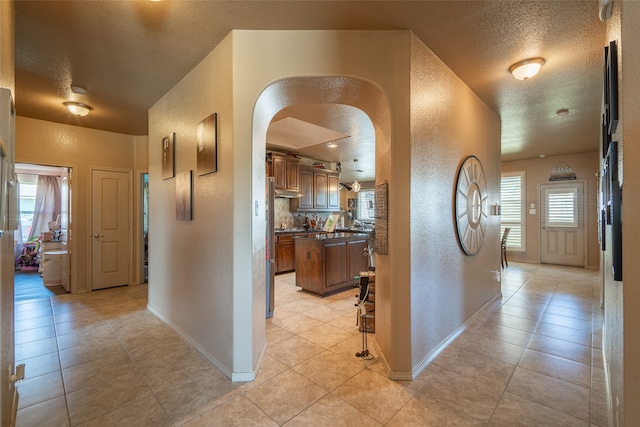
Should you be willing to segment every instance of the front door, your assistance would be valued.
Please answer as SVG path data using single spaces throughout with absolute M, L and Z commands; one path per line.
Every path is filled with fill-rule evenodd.
M 558 183 L 540 184 L 541 226 L 541 263 L 577 266 L 584 267 L 584 181 L 563 181 Z
M 130 174 L 126 172 L 99 170 L 92 170 L 92 190 L 91 194 L 92 224 L 91 232 L 92 236 L 92 290 L 129 284 L 129 243 L 130 227 L 129 190 Z

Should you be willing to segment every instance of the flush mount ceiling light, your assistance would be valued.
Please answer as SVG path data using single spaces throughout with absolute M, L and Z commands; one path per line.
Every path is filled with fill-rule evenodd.
M 531 58 L 520 61 L 514 64 L 509 67 L 509 71 L 516 79 L 523 80 L 527 80 L 536 75 L 542 66 L 546 61 L 542 58 L 538 57 L 536 58 Z
M 569 109 L 565 108 L 563 108 L 558 110 L 557 109 L 556 116 L 559 118 L 563 118 L 568 116 L 569 114 Z
M 82 117 L 87 116 L 93 108 L 90 106 L 82 103 L 76 102 L 68 101 L 63 103 L 71 113 L 77 116 Z

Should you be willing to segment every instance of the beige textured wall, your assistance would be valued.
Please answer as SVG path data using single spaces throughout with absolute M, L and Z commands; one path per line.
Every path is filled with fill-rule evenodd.
M 624 389 L 624 330 L 625 324 L 623 320 L 624 308 L 624 293 L 623 283 L 614 281 L 611 271 L 612 259 L 610 249 L 602 253 L 602 266 L 600 274 L 604 284 L 605 316 L 603 335 L 604 352 L 607 362 L 608 376 L 610 389 L 612 424 L 617 427 L 625 426 L 624 419 L 625 398 Z M 614 40 L 618 40 L 618 63 L 620 72 L 623 62 L 621 56 L 623 49 L 626 45 L 625 41 L 620 39 L 621 33 L 621 2 L 615 2 L 613 10 L 613 16 L 607 23 L 607 33 L 606 40 L 603 40 L 603 46 Z M 619 120 L 616 135 L 611 139 L 619 141 L 619 159 L 624 151 L 621 139 L 624 122 Z M 607 226 L 605 230 L 606 236 L 606 247 L 612 248 L 611 231 L 611 226 Z M 620 178 L 624 178 L 623 170 L 619 169 Z M 624 95 L 620 97 L 620 102 L 624 104 Z M 626 202 L 623 208 L 626 214 L 627 209 Z M 628 243 L 627 239 L 623 239 L 623 244 Z M 624 105 L 619 105 L 621 111 Z
M 508 260 L 538 263 L 540 262 L 540 224 L 541 206 L 538 193 L 538 185 L 549 181 L 553 166 L 563 162 L 572 167 L 578 180 L 586 180 L 585 193 L 585 209 L 586 225 L 585 246 L 587 267 L 599 269 L 600 261 L 600 248 L 598 240 L 597 196 L 597 185 L 596 176 L 600 163 L 600 157 L 598 151 L 578 154 L 562 156 L 553 156 L 542 158 L 506 162 L 502 162 L 502 172 L 525 171 L 526 233 L 526 252 L 508 251 Z M 536 214 L 528 214 L 531 203 L 536 205 Z
M 414 36 L 412 45 L 411 100 L 411 126 L 410 181 L 411 296 L 408 302 L 411 308 L 412 350 L 414 370 L 420 370 L 435 350 L 479 310 L 500 293 L 500 284 L 496 279 L 496 271 L 500 271 L 499 234 L 499 216 L 487 216 L 485 241 L 478 254 L 471 256 L 465 255 L 458 244 L 453 202 L 458 169 L 463 159 L 470 155 L 478 157 L 484 169 L 489 207 L 500 202 L 500 120 L 478 97 L 421 42 Z
M 619 103 L 620 120 L 616 132 L 612 139 L 619 142 L 619 161 L 623 193 L 622 217 L 623 253 L 623 282 L 614 282 L 611 272 L 611 253 L 608 249 L 604 254 L 602 273 L 605 295 L 604 351 L 606 356 L 613 411 L 613 426 L 640 426 L 640 380 L 640 341 L 638 337 L 640 289 L 640 265 L 636 257 L 640 250 L 640 245 L 635 237 L 640 231 L 640 170 L 637 165 L 640 154 L 640 106 L 638 102 L 640 95 L 640 87 L 635 77 L 640 71 L 640 46 L 637 42 L 640 38 L 640 3 L 633 1 L 615 1 L 612 19 L 607 22 L 607 38 L 603 44 L 618 39 Z M 607 235 L 611 234 L 611 227 L 607 227 Z M 609 238 L 607 247 L 611 247 Z
M 621 56 L 620 92 L 623 133 L 619 138 L 624 141 L 622 161 L 624 173 L 623 194 L 623 252 L 624 306 L 623 310 L 624 322 L 624 396 L 623 421 L 626 426 L 640 425 L 640 351 L 640 342 L 638 330 L 640 323 L 640 264 L 638 260 L 640 245 L 636 238 L 640 233 L 640 169 L 637 164 L 640 156 L 640 88 L 637 78 L 640 68 L 640 1 L 622 1 Z
M 266 129 L 274 114 L 291 103 L 318 102 L 346 102 L 345 93 L 359 94 L 350 101 L 369 115 L 376 130 L 376 182 L 389 182 L 389 255 L 376 257 L 377 277 L 376 338 L 392 378 L 409 378 L 442 339 L 450 334 L 500 291 L 494 275 L 499 263 L 497 220 L 492 218 L 485 252 L 479 257 L 465 257 L 457 247 L 452 219 L 451 194 L 459 161 L 474 150 L 486 164 L 491 192 L 497 195 L 500 134 L 499 119 L 424 46 L 418 46 L 410 32 L 270 31 L 235 31 L 150 111 L 149 156 L 152 194 L 150 305 L 232 378 L 247 378 L 258 364 L 264 347 L 264 162 Z M 195 169 L 195 130 L 197 123 L 213 111 L 219 112 L 220 170 L 214 175 L 194 178 L 194 220 L 185 224 L 174 220 L 175 189 L 173 180 L 160 180 L 160 139 L 171 131 L 178 132 L 176 172 Z M 456 292 L 434 281 L 431 288 L 449 299 L 429 315 L 446 317 L 447 321 L 431 326 L 417 313 L 422 307 L 412 305 L 412 296 L 424 299 L 424 275 L 446 276 L 453 270 L 461 272 L 453 286 Z M 449 255 L 455 252 L 455 260 L 426 270 L 411 257 L 425 250 L 431 255 L 438 251 L 440 239 L 415 240 L 412 233 L 426 233 L 424 226 L 441 228 L 444 221 L 450 232 L 442 231 Z M 443 105 L 429 104 L 429 91 L 418 87 L 423 83 L 433 83 L 430 88 L 444 86 L 451 96 Z M 429 206 L 427 220 L 412 209 L 412 201 Z M 418 194 L 413 185 L 432 185 L 430 195 Z M 187 250 L 195 239 L 212 243 L 198 246 L 197 254 Z M 428 204 L 434 193 L 443 194 L 441 204 Z M 463 113 L 464 126 L 450 118 Z M 443 163 L 447 173 L 434 176 L 431 172 L 442 169 Z M 342 77 L 348 91 L 335 86 Z M 410 96 L 411 87 L 425 96 Z M 442 126 L 425 127 L 434 120 Z M 418 70 L 412 83 L 411 67 Z M 421 52 L 412 59 L 412 48 Z M 453 315 L 447 314 L 452 306 L 457 308 Z M 483 263 L 495 266 L 487 271 Z M 422 167 L 425 161 L 434 168 Z M 233 70 L 227 61 L 233 58 Z M 225 91 L 233 86 L 233 95 Z
M 234 342 L 238 339 L 234 334 L 233 306 L 235 302 L 234 289 L 233 248 L 242 233 L 246 233 L 249 228 L 248 222 L 242 230 L 234 229 L 234 188 L 241 184 L 233 179 L 239 168 L 250 171 L 250 162 L 237 166 L 235 159 L 236 146 L 233 133 L 232 86 L 232 40 L 228 37 L 179 83 L 150 109 L 148 147 L 150 188 L 149 275 L 149 307 L 178 331 L 229 377 L 236 371 L 250 372 L 250 366 L 236 369 L 234 359 Z M 172 132 L 176 132 L 175 161 L 176 174 L 193 171 L 193 221 L 176 221 L 176 178 L 161 180 L 161 139 Z M 218 115 L 218 172 L 206 175 L 197 176 L 197 124 L 215 111 Z M 248 253 L 243 259 L 245 270 L 249 264 Z M 244 210 L 251 210 L 249 200 L 245 199 Z M 247 351 L 244 356 L 251 357 L 251 351 Z M 251 314 L 245 311 L 246 318 Z
M 0 361 L 0 385 L 0 421 L 2 425 L 9 425 L 11 410 L 12 395 L 6 386 L 9 382 L 7 366 L 14 366 L 14 312 L 13 308 L 14 300 L 13 284 L 14 276 L 13 232 L 7 232 L 0 240 Z M 13 94 L 15 89 L 14 72 L 14 5 L 12 1 L 0 1 L 0 87 L 10 88 Z
M 410 286 L 409 276 L 408 235 L 402 228 L 406 223 L 406 217 L 399 209 L 404 204 L 408 205 L 408 182 L 400 182 L 393 173 L 406 173 L 406 157 L 399 153 L 410 151 L 407 144 L 398 143 L 394 152 L 391 141 L 409 141 L 408 103 L 409 32 L 335 31 L 274 31 L 266 32 L 236 31 L 234 35 L 236 65 L 235 120 L 235 138 L 239 141 L 251 140 L 252 114 L 268 120 L 254 120 L 252 199 L 261 207 L 264 203 L 264 150 L 264 138 L 270 117 L 289 103 L 336 102 L 353 105 L 365 112 L 371 119 L 376 131 L 376 181 L 389 181 L 391 198 L 389 255 L 376 257 L 377 276 L 376 285 L 377 312 L 376 327 L 376 341 L 380 346 L 391 371 L 404 375 L 411 375 L 410 334 L 409 315 L 404 304 L 396 314 L 392 300 L 407 300 Z M 280 87 L 280 80 L 292 76 L 332 76 L 321 83 L 308 85 L 308 80 L 300 80 L 302 91 L 289 91 L 285 81 L 281 97 L 273 93 L 272 102 L 259 103 L 253 108 L 256 99 L 266 87 L 269 94 L 274 86 Z M 260 274 L 264 275 L 263 249 L 264 217 L 253 216 L 253 283 L 260 283 Z M 354 77 L 341 88 L 333 79 L 337 78 Z M 392 317 L 400 332 L 394 335 L 389 325 Z M 394 126 L 390 124 L 390 110 L 394 118 Z
M 71 293 L 90 292 L 90 252 L 91 248 L 90 209 L 90 167 L 102 167 L 133 171 L 136 164 L 135 157 L 135 147 L 137 139 L 133 136 L 55 123 L 18 116 L 16 123 L 16 162 L 73 167 L 72 184 L 72 227 L 73 237 L 71 262 L 72 266 Z M 145 137 L 138 139 L 144 149 Z M 134 279 L 130 273 L 132 285 Z M 139 215 L 134 212 L 134 218 Z
M 264 293 L 264 143 L 252 143 L 255 104 L 264 89 L 280 78 L 292 76 L 344 75 L 369 77 L 388 89 L 387 96 L 407 102 L 408 85 L 399 85 L 399 76 L 408 75 L 408 32 L 337 32 L 235 31 L 180 83 L 150 110 L 149 160 L 151 181 L 151 249 L 150 306 L 197 346 L 226 374 L 234 379 L 249 378 L 259 362 L 265 344 L 264 317 L 265 306 Z M 160 153 L 157 148 L 161 137 L 172 131 L 177 132 L 176 168 L 178 172 L 195 168 L 195 130 L 198 122 L 214 111 L 219 112 L 220 171 L 210 176 L 195 178 L 194 220 L 187 223 L 177 222 L 171 209 L 175 202 L 174 180 L 159 180 Z M 407 140 L 409 118 L 405 116 L 405 126 L 398 126 L 396 140 Z M 382 118 L 385 134 L 389 138 L 389 110 L 374 114 Z M 395 255 L 402 259 L 395 268 L 408 270 L 406 252 L 397 251 Z M 410 370 L 410 354 L 404 352 L 404 369 Z M 378 96 L 376 108 L 387 103 Z M 198 252 L 188 251 L 198 241 Z M 384 177 L 390 166 L 379 169 Z M 402 280 L 401 284 L 408 290 L 408 280 Z M 408 343 L 409 327 L 404 328 Z M 226 88 L 233 88 L 232 96 Z M 202 245 L 203 239 L 211 243 Z
M 611 250 L 606 250 L 602 255 L 600 274 L 603 283 L 605 307 L 604 316 L 603 341 L 604 352 L 607 364 L 610 394 L 611 424 L 615 426 L 623 426 L 625 401 L 624 386 L 624 323 L 623 317 L 624 311 L 624 290 L 623 283 L 615 282 L 611 273 Z M 603 46 L 608 45 L 611 40 L 618 40 L 618 66 L 620 71 L 624 62 L 620 56 L 625 46 L 625 41 L 620 39 L 621 32 L 620 27 L 621 23 L 620 14 L 621 2 L 615 2 L 613 9 L 613 16 L 607 23 L 607 38 L 602 42 Z M 622 165 L 621 155 L 624 150 L 624 142 L 621 138 L 624 121 L 618 121 L 617 135 L 613 139 L 618 141 L 618 157 Z M 611 249 L 611 226 L 607 226 L 605 230 L 606 236 L 606 247 Z M 619 177 L 624 178 L 624 170 L 619 168 Z M 619 100 L 623 103 L 625 98 L 623 93 Z M 620 105 L 620 110 L 624 106 Z

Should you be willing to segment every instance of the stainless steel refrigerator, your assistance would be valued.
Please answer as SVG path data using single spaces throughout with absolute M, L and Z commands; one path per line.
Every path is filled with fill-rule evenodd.
M 266 182 L 266 269 L 266 318 L 271 318 L 274 312 L 275 276 L 275 236 L 274 213 L 275 187 L 274 177 L 267 177 Z

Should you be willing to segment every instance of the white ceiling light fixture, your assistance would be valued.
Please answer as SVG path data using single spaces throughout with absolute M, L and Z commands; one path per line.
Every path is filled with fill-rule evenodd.
M 563 108 L 556 111 L 556 117 L 561 118 L 567 117 L 568 116 L 570 112 L 569 109 L 565 108 Z
M 63 103 L 71 113 L 79 117 L 83 117 L 89 114 L 93 109 L 90 105 L 78 102 L 68 101 Z
M 545 62 L 544 58 L 538 57 L 534 58 L 529 58 L 518 62 L 514 64 L 509 67 L 509 71 L 516 79 L 521 80 L 527 80 L 536 75 L 539 71 L 542 66 Z

